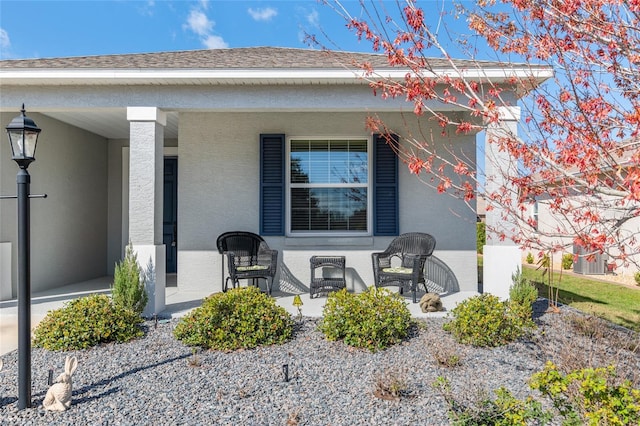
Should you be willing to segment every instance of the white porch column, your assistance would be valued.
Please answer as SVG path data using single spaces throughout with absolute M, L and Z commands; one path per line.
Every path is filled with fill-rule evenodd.
M 146 285 L 149 301 L 142 315 L 150 316 L 165 309 L 166 268 L 165 247 L 162 243 L 163 197 L 163 164 L 164 127 L 166 123 L 166 113 L 154 107 L 127 107 L 127 117 L 130 123 L 129 203 L 129 238 L 146 280 Z
M 486 212 L 487 239 L 486 244 L 483 248 L 483 292 L 493 294 L 504 300 L 509 297 L 509 289 L 512 283 L 512 276 L 521 265 L 521 251 L 509 237 L 513 224 L 505 223 L 503 217 L 504 208 L 495 204 L 487 197 L 486 204 L 493 207 Z M 497 193 L 508 184 L 504 175 L 515 173 L 517 165 L 509 156 L 508 152 L 499 152 L 497 144 L 489 142 L 493 139 L 504 137 L 507 132 L 517 136 L 517 125 L 520 118 L 520 107 L 500 107 L 500 122 L 490 124 L 486 130 L 485 145 L 485 194 Z M 499 236 L 502 231 L 508 236 L 501 241 Z M 512 193 L 513 200 L 515 205 L 515 193 Z

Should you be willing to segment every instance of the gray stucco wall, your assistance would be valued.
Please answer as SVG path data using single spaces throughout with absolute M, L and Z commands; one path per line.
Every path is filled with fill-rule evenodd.
M 259 133 L 284 133 L 288 136 L 367 136 L 370 132 L 365 129 L 366 113 L 304 113 L 266 112 L 262 113 L 181 113 L 179 133 L 178 287 L 185 290 L 210 288 L 212 292 L 221 290 L 221 262 L 215 246 L 216 237 L 225 231 L 240 230 L 259 232 Z M 449 196 L 438 194 L 408 172 L 407 167 L 400 165 L 400 232 L 422 231 L 433 234 L 437 240 L 436 255 L 447 263 L 456 275 L 462 291 L 477 291 L 476 246 L 475 237 L 476 215 L 462 202 Z M 385 250 L 392 237 L 327 238 L 303 238 L 267 237 L 267 241 L 271 247 L 279 250 L 283 265 L 280 269 L 282 285 L 304 288 L 309 278 L 309 257 L 313 254 L 342 254 L 347 256 L 349 288 L 358 289 L 373 284 L 370 252 Z M 465 150 L 470 159 L 475 159 L 475 135 L 452 135 L 441 143 Z M 413 123 L 415 116 L 389 113 L 381 116 L 395 129 L 404 129 L 406 121 Z M 423 135 L 429 133 L 431 124 L 426 118 L 421 122 Z M 414 134 L 418 134 L 417 125 L 409 123 Z M 438 139 L 441 129 L 435 127 L 434 133 Z
M 28 168 L 32 178 L 31 194 L 47 193 L 48 199 L 31 199 L 31 289 L 33 293 L 63 285 L 106 275 L 105 261 L 107 249 L 107 141 L 103 138 L 44 116 L 27 112 L 42 130 L 36 152 L 36 161 Z M 2 200 L 0 204 L 0 241 L 11 243 L 12 284 L 11 296 L 16 297 L 17 238 L 16 200 Z M 16 194 L 15 177 L 18 168 L 11 159 L 11 153 L 7 142 L 0 143 L 0 194 Z M 0 122 L 3 129 L 17 113 L 4 114 L 0 114 Z

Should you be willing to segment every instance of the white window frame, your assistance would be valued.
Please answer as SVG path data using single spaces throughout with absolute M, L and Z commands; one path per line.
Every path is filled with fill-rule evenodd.
M 536 224 L 534 229 L 537 231 L 539 228 L 539 202 L 535 198 L 531 206 L 531 212 L 530 217 L 534 220 Z
M 372 163 L 372 154 L 373 144 L 371 135 L 352 135 L 350 136 L 293 136 L 287 137 L 286 142 L 285 204 L 286 234 L 287 237 L 339 237 L 373 236 L 373 187 L 372 180 L 373 176 Z M 291 216 L 291 140 L 367 140 L 367 184 L 361 186 L 366 188 L 367 192 L 367 217 L 366 221 L 367 231 L 292 231 L 291 227 L 292 223 Z M 352 187 L 355 185 L 349 184 L 304 184 L 304 187 Z M 296 187 L 295 183 L 292 187 Z

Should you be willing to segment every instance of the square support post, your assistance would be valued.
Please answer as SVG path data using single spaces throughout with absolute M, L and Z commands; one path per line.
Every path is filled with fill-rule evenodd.
M 149 301 L 142 315 L 149 316 L 161 312 L 165 307 L 166 268 L 165 247 L 162 242 L 163 198 L 163 179 L 164 159 L 163 155 L 164 137 L 164 127 L 166 123 L 166 113 L 154 107 L 128 107 L 127 116 L 130 123 L 129 211 L 129 237 L 145 279 Z
M 487 238 L 486 244 L 483 248 L 483 292 L 495 295 L 504 300 L 508 299 L 513 275 L 521 265 L 521 257 L 520 250 L 510 238 L 516 224 L 507 223 L 504 218 L 505 208 L 503 204 L 495 204 L 487 197 L 487 206 L 492 205 L 486 212 Z M 486 130 L 485 145 L 485 194 L 501 193 L 504 200 L 505 195 L 512 197 L 512 206 L 516 205 L 515 201 L 516 193 L 509 186 L 507 177 L 517 172 L 517 166 L 509 156 L 508 152 L 500 151 L 496 143 L 491 142 L 508 135 L 517 135 L 517 127 L 520 116 L 520 107 L 501 107 L 500 112 L 500 122 L 490 124 Z M 499 237 L 501 233 L 507 235 L 502 241 Z

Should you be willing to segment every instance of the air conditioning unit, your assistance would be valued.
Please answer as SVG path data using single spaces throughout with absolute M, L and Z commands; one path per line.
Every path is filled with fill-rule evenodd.
M 574 255 L 578 255 L 573 264 L 573 270 L 575 273 L 589 275 L 602 275 L 606 274 L 607 268 L 608 257 L 606 253 L 596 254 L 588 261 L 583 247 L 574 244 L 573 249 Z

